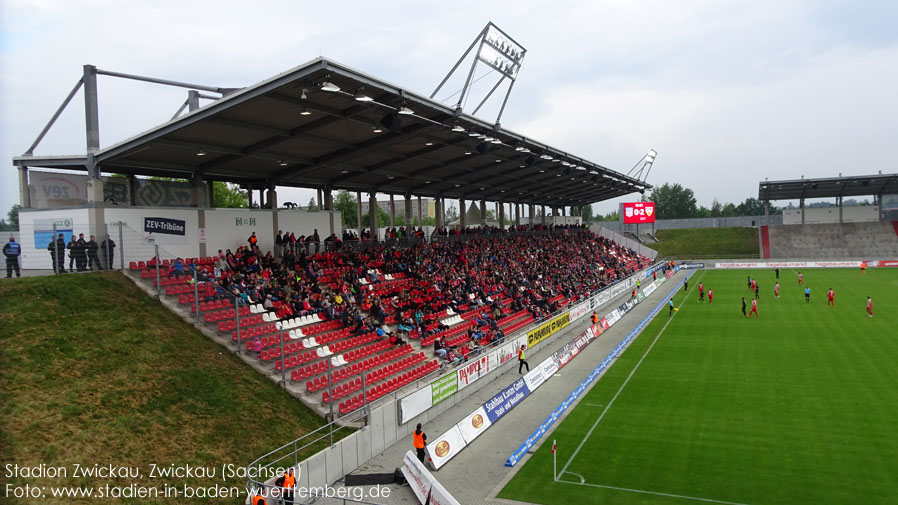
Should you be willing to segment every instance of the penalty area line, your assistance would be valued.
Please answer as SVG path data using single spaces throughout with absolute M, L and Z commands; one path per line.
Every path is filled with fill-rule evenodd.
M 749 505 L 744 503 L 705 498 L 688 496 L 654 491 L 642 490 L 614 486 L 588 483 L 586 482 L 575 482 L 562 480 L 560 479 L 556 482 L 580 486 L 586 486 L 614 490 L 642 494 L 652 495 L 673 498 L 719 504 L 726 505 Z M 566 473 L 571 474 L 571 472 Z

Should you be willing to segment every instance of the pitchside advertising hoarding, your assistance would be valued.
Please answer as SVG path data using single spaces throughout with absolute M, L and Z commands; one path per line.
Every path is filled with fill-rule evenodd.
M 655 222 L 655 202 L 633 202 L 631 203 L 622 203 L 620 215 L 623 224 L 642 224 Z

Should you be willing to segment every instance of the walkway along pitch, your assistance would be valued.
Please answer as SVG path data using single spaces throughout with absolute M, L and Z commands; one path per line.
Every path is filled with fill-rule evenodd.
M 432 475 L 462 504 L 495 503 L 520 503 L 494 498 L 505 484 L 524 463 L 526 459 L 511 468 L 504 466 L 506 459 L 579 384 L 583 381 L 686 275 L 688 271 L 680 271 L 583 350 L 569 363 L 451 460 Z M 491 398 L 518 377 L 515 367 L 422 427 L 432 441 Z M 402 465 L 404 454 L 413 447 L 410 437 L 391 446 L 352 474 L 390 473 Z M 539 363 L 563 345 L 582 333 L 590 324 L 589 317 L 585 316 L 564 330 L 554 344 L 527 357 L 531 364 Z M 419 503 L 409 486 L 390 485 L 390 497 L 368 500 L 376 503 L 409 505 Z M 603 307 L 599 312 L 600 317 L 630 298 L 630 294 L 624 294 Z M 340 500 L 320 498 L 314 503 L 326 505 L 344 503 Z M 540 441 L 552 440 L 548 432 Z M 563 418 L 553 424 L 553 429 L 562 422 Z M 337 483 L 332 487 L 340 487 L 343 483 Z M 600 376 L 589 388 L 599 382 Z

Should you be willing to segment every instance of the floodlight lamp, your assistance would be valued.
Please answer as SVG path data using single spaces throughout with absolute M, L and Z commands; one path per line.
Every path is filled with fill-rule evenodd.
M 540 156 L 540 159 L 545 160 L 551 160 L 552 158 L 552 156 L 547 154 L 544 154 Z
M 345 169 L 341 169 L 341 174 L 345 174 L 349 173 L 349 170 L 344 168 Z
M 307 116 L 307 115 L 311 115 L 311 112 L 308 107 L 303 107 L 300 113 L 300 115 Z
M 374 99 L 364 93 L 364 87 L 360 87 L 356 92 L 354 98 L 356 101 L 365 102 L 372 102 Z
M 524 147 L 523 145 L 518 144 L 515 148 L 515 150 L 519 152 L 523 152 L 525 148 Z
M 476 138 L 481 137 L 481 134 L 473 130 L 468 133 L 469 138 L 470 137 L 474 137 Z
M 456 132 L 464 132 L 465 130 L 464 128 L 457 123 L 456 123 L 451 130 L 451 131 Z
M 278 162 L 279 166 L 281 166 L 283 167 L 288 165 L 289 164 L 285 161 L 279 160 Z
M 405 106 L 403 106 L 398 110 L 398 114 L 403 115 L 410 115 L 415 114 L 413 110 Z
M 331 92 L 337 92 L 341 90 L 341 88 L 335 84 L 326 81 L 321 83 L 321 90 Z
M 501 139 L 497 138 L 493 138 L 491 141 L 491 143 L 496 144 L 500 144 L 502 143 Z
M 433 146 L 434 144 L 433 142 L 429 141 L 424 144 L 427 146 Z
M 205 156 L 207 153 L 205 151 L 201 149 L 196 154 L 196 156 Z
M 482 139 L 486 142 L 491 142 L 496 139 L 493 139 L 495 138 L 488 136 L 486 136 Z
M 376 125 L 374 126 L 372 126 L 372 133 L 382 133 L 383 131 L 381 127 Z

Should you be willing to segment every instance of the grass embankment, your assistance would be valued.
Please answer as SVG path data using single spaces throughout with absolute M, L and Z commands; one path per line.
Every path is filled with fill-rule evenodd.
M 126 486 L 134 482 L 148 486 L 244 486 L 245 478 L 221 479 L 221 464 L 245 465 L 260 455 L 324 424 L 322 419 L 284 391 L 155 301 L 118 273 L 16 279 L 0 283 L 0 462 L 1 486 L 33 484 L 53 486 L 96 488 L 106 484 Z M 73 478 L 74 464 L 140 467 L 141 479 Z M 45 499 L 21 499 L 17 503 L 235 503 L 236 499 L 113 499 Z M 216 467 L 216 478 L 149 478 L 150 464 Z M 8 477 L 5 464 L 63 466 L 69 471 L 66 478 L 36 479 Z M 17 502 L 0 488 L 3 503 Z
M 758 230 L 754 228 L 733 228 L 705 228 L 658 230 L 656 234 L 659 242 L 645 244 L 649 247 L 658 251 L 660 257 L 692 258 L 697 257 L 759 257 L 759 243 Z
M 794 271 L 782 272 L 780 298 L 773 298 L 774 271 L 697 271 L 686 294 L 681 290 L 673 300 L 680 310 L 671 317 L 663 310 L 509 482 L 498 496 L 541 504 L 668 505 L 709 502 L 760 505 L 799 504 L 898 504 L 898 437 L 898 375 L 896 371 L 898 312 L 898 270 L 877 269 L 864 275 L 855 270 L 807 270 L 803 272 L 812 292 L 811 303 L 806 303 Z M 741 296 L 750 300 L 746 275 L 760 279 L 759 318 L 746 319 L 741 312 Z M 594 429 L 557 483 L 552 480 L 551 440 L 556 440 L 559 473 L 594 425 Z M 714 291 L 714 305 L 697 302 L 698 282 Z M 876 317 L 870 319 L 864 310 L 867 295 L 874 297 Z M 826 308 L 825 291 L 834 287 L 836 308 Z

